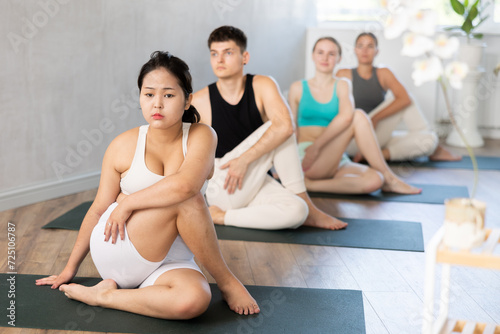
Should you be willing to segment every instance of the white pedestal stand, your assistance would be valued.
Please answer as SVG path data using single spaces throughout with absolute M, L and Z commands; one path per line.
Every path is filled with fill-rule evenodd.
M 463 81 L 463 88 L 458 93 L 460 96 L 458 105 L 455 109 L 454 116 L 458 126 L 460 128 L 466 139 L 468 144 L 472 147 L 479 147 L 484 145 L 484 142 L 478 130 L 477 123 L 478 123 L 477 116 L 478 107 L 480 102 L 476 93 L 477 86 L 481 77 L 485 71 L 483 68 L 476 68 L 475 70 L 471 70 Z M 466 147 L 457 130 L 453 127 L 452 131 L 447 138 L 446 143 L 453 146 Z

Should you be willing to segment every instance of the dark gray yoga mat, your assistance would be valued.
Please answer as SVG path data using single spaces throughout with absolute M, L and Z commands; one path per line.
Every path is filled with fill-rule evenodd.
M 215 226 L 218 238 L 224 240 L 235 240 L 300 244 L 347 247 L 394 250 L 415 251 L 424 252 L 424 247 L 421 224 L 417 222 L 382 220 L 340 218 L 349 223 L 347 229 L 333 231 L 303 226 L 295 230 L 288 229 L 284 230 L 263 230 L 239 228 L 227 226 Z M 92 202 L 85 202 L 45 225 L 43 229 L 56 228 L 78 230 L 85 214 Z
M 472 170 L 473 168 L 472 162 L 469 156 L 463 156 L 461 161 L 432 161 L 427 158 L 429 157 L 421 157 L 414 160 L 404 161 L 390 161 L 389 164 L 391 165 L 407 167 L 407 168 L 412 167 L 441 168 L 446 169 L 468 169 Z M 479 170 L 500 170 L 500 157 L 478 156 L 476 159 Z
M 458 197 L 469 197 L 469 193 L 467 187 L 463 186 L 435 185 L 433 184 L 411 184 L 417 187 L 422 188 L 422 192 L 419 194 L 409 195 L 383 192 L 379 190 L 370 194 L 357 195 L 339 194 L 316 192 L 308 192 L 311 197 L 331 198 L 335 199 L 358 200 L 368 200 L 394 202 L 407 202 L 416 203 L 439 204 L 444 204 L 446 199 Z
M 1 327 L 12 327 L 9 323 L 13 318 L 16 328 L 37 328 L 46 329 L 133 333 L 188 333 L 192 334 L 256 333 L 342 333 L 361 334 L 365 333 L 365 326 L 362 293 L 356 290 L 337 290 L 252 286 L 246 287 L 259 304 L 261 311 L 260 315 L 240 316 L 231 311 L 221 297 L 218 288 L 211 284 L 213 297 L 209 309 L 200 317 L 187 321 L 172 321 L 153 318 L 116 310 L 94 307 L 69 299 L 60 291 L 51 289 L 47 286 L 36 286 L 34 280 L 43 276 L 37 275 L 18 275 L 0 274 L 0 294 L 9 298 L 2 298 L 1 307 L 3 314 L 0 321 Z M 101 280 L 96 278 L 75 278 L 74 282 L 92 286 Z M 8 297 L 8 290 L 15 290 L 15 297 Z M 15 280 L 8 281 L 11 276 Z
M 290 229 L 282 230 L 261 230 L 217 225 L 215 226 L 218 238 L 224 240 L 235 240 L 265 242 L 297 244 L 329 246 L 408 251 L 424 252 L 424 244 L 421 223 L 404 221 L 378 220 L 343 218 L 339 218 L 349 224 L 345 229 L 333 231 L 305 226 L 302 226 L 294 230 Z

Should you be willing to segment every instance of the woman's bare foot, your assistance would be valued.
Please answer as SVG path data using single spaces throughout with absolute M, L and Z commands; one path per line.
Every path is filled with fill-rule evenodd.
M 434 161 L 459 161 L 463 158 L 462 157 L 461 155 L 457 155 L 452 153 L 440 145 L 438 145 L 436 149 L 433 153 L 433 154 L 429 156 L 429 160 Z
M 213 205 L 209 207 L 209 211 L 211 216 L 214 223 L 214 224 L 223 225 L 224 225 L 225 211 L 216 206 Z
M 71 299 L 77 300 L 92 306 L 99 306 L 103 305 L 106 298 L 106 294 L 111 291 L 117 289 L 117 284 L 112 279 L 107 279 L 100 282 L 96 286 L 89 287 L 73 283 L 61 285 L 59 288 L 60 291 L 64 292 L 67 297 Z
M 223 284 L 218 284 L 220 290 L 221 290 L 223 299 L 226 301 L 230 309 L 235 312 L 241 315 L 249 315 L 259 313 L 260 309 L 257 303 L 244 286 L 234 277 L 227 283 Z
M 382 191 L 386 192 L 390 192 L 404 194 L 420 194 L 422 191 L 422 189 L 412 186 L 406 183 L 394 175 L 390 175 L 388 176 L 384 176 L 385 178 L 385 182 L 382 188 Z
M 307 218 L 303 225 L 308 226 L 326 229 L 335 230 L 346 228 L 348 224 L 340 220 L 325 213 L 317 208 L 306 193 L 302 193 L 297 195 L 302 198 L 306 203 L 309 209 L 309 213 Z

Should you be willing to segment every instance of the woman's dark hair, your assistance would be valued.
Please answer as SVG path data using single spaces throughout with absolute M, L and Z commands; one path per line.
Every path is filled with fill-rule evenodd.
M 220 42 L 233 41 L 237 44 L 240 49 L 242 53 L 246 50 L 247 44 L 247 38 L 243 31 L 238 28 L 231 26 L 226 25 L 218 28 L 213 31 L 210 35 L 208 39 L 208 44 L 209 50 L 213 42 Z
M 315 49 L 317 45 L 320 41 L 327 40 L 332 42 L 337 45 L 339 53 L 339 56 L 343 55 L 342 54 L 342 49 L 340 44 L 335 38 L 328 36 L 324 37 L 322 37 L 318 39 L 315 43 L 312 51 L 314 52 Z
M 141 91 L 144 78 L 147 74 L 159 68 L 163 68 L 176 77 L 179 85 L 183 89 L 186 101 L 189 97 L 189 95 L 193 93 L 192 84 L 192 78 L 187 64 L 179 58 L 174 56 L 168 52 L 162 51 L 156 51 L 151 54 L 149 61 L 142 66 L 138 78 L 138 83 L 139 91 Z M 182 119 L 183 122 L 198 123 L 201 119 L 200 115 L 194 106 L 190 105 L 189 109 L 185 110 Z
M 355 44 L 356 45 L 358 41 L 361 37 L 367 36 L 371 37 L 374 41 L 376 47 L 378 47 L 378 40 L 376 36 L 373 33 L 369 32 L 364 32 L 360 34 L 356 37 Z

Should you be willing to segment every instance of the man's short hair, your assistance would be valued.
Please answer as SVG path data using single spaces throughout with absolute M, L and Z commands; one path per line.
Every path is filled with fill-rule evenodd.
M 213 31 L 210 35 L 208 39 L 208 44 L 209 50 L 213 42 L 220 42 L 233 41 L 237 44 L 240 49 L 242 53 L 246 50 L 247 42 L 247 38 L 243 31 L 238 28 L 231 26 L 226 25 L 218 28 Z

